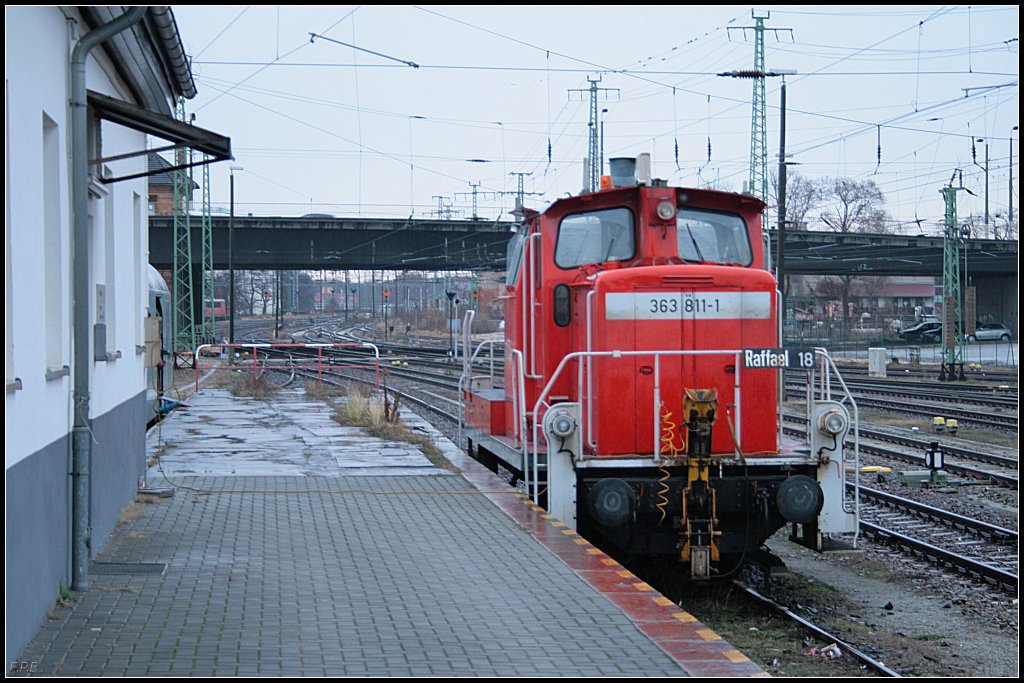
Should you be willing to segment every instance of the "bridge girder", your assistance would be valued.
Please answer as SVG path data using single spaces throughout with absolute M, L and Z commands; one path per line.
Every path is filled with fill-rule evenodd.
M 358 219 L 307 217 L 235 217 L 235 267 L 241 269 L 289 270 L 343 269 L 448 270 L 504 270 L 506 248 L 514 223 L 508 222 L 426 219 Z M 943 264 L 943 239 L 938 237 L 786 230 L 786 268 L 791 274 L 889 276 L 909 275 L 942 276 Z M 1018 242 L 1005 240 L 967 240 L 967 272 L 971 278 L 1004 277 L 1018 273 Z M 150 262 L 157 268 L 171 267 L 172 225 L 170 217 L 150 216 Z M 229 217 L 216 215 L 212 220 L 214 269 L 226 269 Z M 768 230 L 770 245 L 775 248 L 774 231 Z

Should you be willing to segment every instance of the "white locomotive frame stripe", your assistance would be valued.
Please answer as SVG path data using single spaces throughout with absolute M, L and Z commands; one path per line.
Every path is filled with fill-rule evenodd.
M 691 292 L 669 291 L 652 291 L 625 293 L 605 293 L 605 312 L 607 320 L 674 320 L 691 319 L 695 320 L 770 319 L 772 307 L 772 295 L 767 292 L 721 292 L 707 291 Z

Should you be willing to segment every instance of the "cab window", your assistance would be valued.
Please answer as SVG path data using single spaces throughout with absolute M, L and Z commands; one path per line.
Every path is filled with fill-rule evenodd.
M 555 251 L 555 264 L 561 268 L 566 269 L 588 264 L 593 264 L 612 261 L 624 261 L 632 259 L 636 253 L 635 232 L 635 222 L 632 212 L 624 208 L 615 208 L 571 215 L 562 219 L 559 228 Z
M 682 207 L 677 211 L 677 232 L 678 256 L 686 261 L 703 262 L 748 266 L 752 264 L 752 254 L 745 221 L 737 214 Z
M 523 245 L 525 241 L 527 228 L 524 225 L 519 232 L 515 233 L 509 241 L 507 248 L 506 265 L 506 285 L 513 286 L 515 285 L 522 266 L 523 256 Z

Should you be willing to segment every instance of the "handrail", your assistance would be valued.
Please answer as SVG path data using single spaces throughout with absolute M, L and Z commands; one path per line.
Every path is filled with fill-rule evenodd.
M 777 373 L 777 433 L 776 448 L 781 449 L 783 434 L 783 407 L 785 400 L 785 371 Z M 777 315 L 777 347 L 784 347 L 783 324 L 784 306 L 781 287 L 776 289 L 776 311 L 782 311 L 782 313 Z
M 462 344 L 463 370 L 464 374 L 470 372 L 469 359 L 469 350 L 472 348 L 471 343 L 471 330 L 473 321 L 475 317 L 475 311 L 467 308 L 464 314 L 462 327 L 463 345 Z M 455 350 L 457 355 L 458 349 Z
M 514 363 L 513 376 L 511 386 L 512 412 L 515 417 L 514 434 L 516 441 L 516 447 L 521 450 L 523 457 L 524 479 L 528 482 L 528 443 L 526 437 L 526 421 L 527 415 L 524 404 L 525 398 L 525 374 L 524 369 L 525 361 L 523 353 L 517 349 L 511 348 L 507 351 L 511 354 Z M 458 437 L 461 446 L 461 441 L 465 412 L 464 393 L 470 387 L 472 363 L 485 347 L 491 348 L 493 362 L 493 346 L 499 342 L 495 340 L 482 340 L 474 351 L 469 363 L 470 372 L 464 371 L 459 380 L 459 406 Z M 492 387 L 494 367 L 492 361 L 491 368 Z
M 525 402 L 526 398 L 525 387 L 525 370 L 524 366 L 525 360 L 521 351 L 514 349 L 509 349 L 515 362 L 515 374 L 513 383 L 513 387 L 519 387 L 515 392 L 518 396 L 518 411 L 514 407 L 518 428 L 518 432 L 519 446 L 522 448 L 524 467 L 527 459 L 526 417 Z
M 461 445 L 463 431 L 465 406 L 464 393 L 472 390 L 472 365 L 481 351 L 486 347 L 491 349 L 490 383 L 493 388 L 494 380 L 493 348 L 497 340 L 482 340 L 473 352 L 472 356 L 464 353 L 463 371 L 459 378 L 458 384 L 459 406 L 458 433 L 457 431 L 458 443 Z M 467 348 L 472 348 L 471 339 L 466 339 Z
M 834 373 L 845 396 L 838 402 L 843 403 L 847 401 L 852 409 L 852 420 L 854 435 L 854 487 L 853 510 L 849 510 L 845 495 L 843 501 L 843 506 L 846 511 L 854 514 L 859 521 L 860 483 L 860 470 L 859 457 L 860 453 L 859 416 L 859 409 L 851 391 L 848 387 L 830 355 L 824 347 L 815 347 L 814 352 L 820 357 L 821 375 L 821 390 L 820 395 L 823 400 L 831 400 L 831 374 Z M 853 546 L 856 550 L 860 529 L 858 524 L 853 537 Z M 813 391 L 815 376 L 812 367 L 809 393 Z M 808 410 L 810 410 L 812 396 L 808 395 Z M 813 426 L 810 418 L 807 423 L 809 431 Z M 846 472 L 842 471 L 842 476 L 845 484 Z
M 581 441 L 593 449 L 597 450 L 597 444 L 593 436 L 593 384 L 592 365 L 588 358 L 586 362 L 587 372 L 587 410 L 584 435 Z M 596 294 L 596 290 L 592 290 L 587 294 L 586 305 L 586 350 L 589 352 L 593 350 L 592 343 L 592 323 L 593 301 Z
M 525 369 L 527 377 L 531 379 L 542 379 L 541 375 L 537 374 L 536 342 L 535 299 L 535 287 L 537 259 L 533 245 L 534 240 L 540 241 L 541 233 L 536 232 L 527 236 L 524 246 L 523 301 L 523 326 L 522 330 L 524 350 L 529 343 L 529 364 Z
M 288 368 L 316 369 L 318 373 L 318 382 L 322 380 L 323 366 L 323 350 L 343 347 L 372 349 L 374 355 L 375 383 L 379 389 L 380 383 L 380 355 L 379 348 L 374 344 L 367 342 L 361 343 L 292 343 L 284 344 L 262 343 L 242 343 L 228 344 L 212 343 L 199 345 L 193 352 L 193 363 L 195 378 L 195 391 L 199 390 L 200 353 L 204 350 L 210 348 L 232 348 L 251 349 L 253 354 L 253 371 L 255 375 L 258 365 L 259 349 L 298 348 L 317 349 L 316 365 L 294 365 L 290 358 Z M 333 367 L 360 367 L 353 365 Z
M 736 420 L 735 427 L 738 440 L 741 433 L 741 407 L 739 377 L 739 372 L 742 350 L 694 350 L 592 351 L 573 352 L 564 356 L 539 394 L 532 411 L 533 427 L 532 461 L 534 477 L 532 484 L 535 500 L 540 483 L 536 479 L 539 462 L 539 435 L 541 408 L 548 407 L 547 398 L 569 362 L 578 359 L 589 360 L 594 358 L 605 357 L 617 358 L 647 356 L 654 356 L 655 388 L 654 418 L 655 432 L 653 460 L 656 464 L 661 462 L 660 455 L 660 415 L 658 410 L 660 361 L 660 357 L 692 356 L 733 355 L 737 371 L 737 377 L 734 387 L 734 405 L 736 409 Z M 577 396 L 584 397 L 583 380 L 580 376 Z

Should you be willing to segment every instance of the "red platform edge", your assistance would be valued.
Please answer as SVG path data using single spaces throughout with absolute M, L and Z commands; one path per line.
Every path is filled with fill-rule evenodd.
M 642 581 L 623 566 L 529 500 L 526 494 L 516 490 L 459 449 L 457 456 L 451 451 L 444 453 L 466 480 L 520 526 L 530 532 L 537 541 L 560 559 L 588 584 L 619 608 L 633 624 L 691 676 L 740 677 L 770 677 L 770 675 L 733 646 L 686 611 Z

